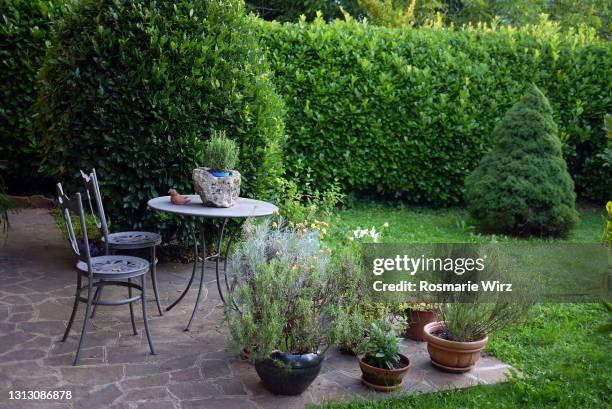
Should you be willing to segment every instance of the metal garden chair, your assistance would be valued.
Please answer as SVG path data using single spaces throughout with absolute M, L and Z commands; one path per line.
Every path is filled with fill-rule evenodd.
M 149 253 L 149 259 L 151 267 L 151 280 L 159 315 L 163 315 L 162 309 L 160 303 L 156 272 L 156 246 L 161 243 L 161 236 L 157 233 L 138 231 L 109 233 L 109 230 L 95 169 L 88 175 L 81 170 L 81 174 L 86 188 L 87 196 L 90 210 L 98 228 L 101 232 L 104 245 L 104 254 L 107 255 L 120 251 L 128 251 L 147 250 Z M 102 286 L 96 292 L 96 299 L 100 298 L 102 294 Z M 94 207 L 91 201 L 95 201 L 96 213 Z M 95 308 L 91 315 L 95 315 Z
M 77 350 L 73 365 L 78 365 L 82 346 L 90 321 L 90 314 L 93 306 L 100 305 L 120 305 L 129 304 L 132 327 L 137 334 L 132 303 L 141 300 L 142 306 L 144 325 L 151 353 L 155 355 L 155 351 L 148 327 L 146 295 L 146 276 L 150 266 L 147 260 L 131 256 L 108 255 L 96 257 L 91 257 L 90 253 L 85 215 L 80 194 L 78 192 L 72 199 L 64 193 L 62 186 L 59 182 L 57 185 L 58 201 L 64 217 L 71 246 L 78 259 L 76 266 L 77 272 L 77 283 L 74 303 L 70 318 L 62 340 L 63 343 L 68 337 L 80 302 L 87 304 L 83 325 Z M 102 301 L 95 298 L 94 287 L 97 290 L 106 286 L 120 286 L 128 288 L 128 299 Z M 74 213 L 78 218 L 82 237 L 83 245 L 79 247 L 71 217 Z M 138 277 L 142 280 L 140 285 L 132 283 L 132 279 Z M 132 289 L 140 291 L 140 295 L 132 296 Z M 87 289 L 87 298 L 80 294 Z M 87 278 L 87 285 L 82 284 L 83 278 Z

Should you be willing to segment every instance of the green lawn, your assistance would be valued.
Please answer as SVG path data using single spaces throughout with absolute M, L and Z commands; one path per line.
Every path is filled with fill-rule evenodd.
M 423 395 L 399 396 L 376 402 L 329 403 L 321 406 L 326 409 L 391 408 L 475 408 L 494 407 L 498 408 L 533 407 L 590 408 L 610 407 L 612 403 L 612 336 L 599 333 L 594 329 L 611 319 L 603 306 L 596 304 L 540 304 L 533 307 L 525 323 L 507 329 L 491 338 L 486 350 L 525 373 L 525 379 L 514 379 L 505 384 L 477 387 L 449 392 Z M 482 242 L 491 240 L 493 236 L 477 234 L 469 222 L 465 211 L 458 209 L 436 210 L 399 206 L 387 206 L 376 204 L 366 204 L 337 212 L 329 238 L 332 244 L 338 244 L 356 228 L 380 228 L 386 221 L 390 227 L 384 230 L 383 242 Z M 582 209 L 580 222 L 568 238 L 568 242 L 599 242 L 603 231 L 603 211 Z M 504 241 L 513 239 L 496 236 L 495 240 Z
M 410 242 L 433 243 L 472 242 L 488 242 L 494 238 L 498 241 L 513 241 L 522 240 L 503 236 L 483 235 L 478 233 L 470 221 L 466 211 L 462 209 L 432 209 L 416 207 L 386 205 L 371 203 L 365 203 L 337 212 L 332 220 L 335 227 L 331 232 L 330 240 L 335 244 L 344 237 L 350 235 L 351 231 L 357 228 L 370 228 L 374 226 L 379 231 L 385 222 L 389 224 L 389 228 L 383 232 L 382 242 Z M 580 221 L 565 241 L 570 242 L 600 242 L 603 234 L 604 209 L 591 209 L 580 210 Z M 556 241 L 552 240 L 538 239 L 538 241 Z

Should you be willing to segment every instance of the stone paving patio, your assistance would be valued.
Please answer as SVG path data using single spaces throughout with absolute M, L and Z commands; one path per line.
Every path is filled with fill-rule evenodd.
M 154 302 L 150 301 L 150 325 L 158 355 L 150 356 L 139 317 L 140 305 L 135 306 L 139 334 L 135 336 L 131 330 L 128 307 L 100 307 L 86 339 L 80 366 L 71 367 L 85 305 L 80 305 L 72 334 L 66 343 L 59 342 L 70 314 L 76 277 L 72 255 L 47 211 L 40 209 L 25 209 L 11 216 L 12 229 L 6 239 L 0 238 L 0 408 L 112 408 L 181 409 L 202 408 L 303 408 L 306 404 L 335 399 L 377 399 L 389 396 L 370 392 L 359 383 L 360 371 L 355 358 L 331 351 L 325 360 L 321 375 L 301 397 L 280 397 L 272 395 L 263 388 L 253 367 L 234 353 L 227 351 L 227 330 L 221 319 L 221 310 L 212 270 L 207 271 L 205 297 L 190 332 L 183 332 L 197 292 L 194 288 L 181 304 L 160 318 L 157 314 Z M 403 392 L 424 393 L 449 388 L 462 388 L 481 383 L 504 382 L 509 366 L 490 356 L 484 356 L 470 373 L 461 375 L 442 373 L 433 368 L 423 343 L 405 342 L 402 349 L 412 362 L 404 383 Z M 166 306 L 177 297 L 189 278 L 191 265 L 160 264 L 158 268 L 162 305 Z M 8 390 L 55 390 L 72 390 L 73 399 L 60 401 L 9 401 Z

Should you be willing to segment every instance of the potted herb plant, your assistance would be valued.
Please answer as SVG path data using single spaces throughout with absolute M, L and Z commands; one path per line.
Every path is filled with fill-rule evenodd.
M 404 355 L 400 353 L 400 346 L 399 341 L 391 324 L 388 321 L 380 320 L 370 325 L 367 336 L 359 347 L 360 354 L 358 357 L 359 363 L 362 373 L 362 382 L 369 388 L 381 392 L 390 392 L 399 388 L 402 384 L 404 375 L 408 371 L 410 363 L 409 359 Z
M 331 255 L 313 236 L 297 230 L 281 227 L 284 223 L 272 224 L 268 221 L 255 226 L 248 223 L 245 227 L 243 240 L 229 260 L 228 271 L 231 288 L 225 313 L 234 345 L 239 349 L 246 351 L 265 387 L 274 394 L 295 395 L 302 393 L 319 374 L 326 350 L 337 341 L 336 323 L 340 301 L 351 276 L 349 269 L 346 264 L 332 259 Z
M 445 371 L 459 373 L 468 371 L 474 367 L 488 341 L 488 336 L 522 316 L 527 308 L 527 304 L 501 302 L 491 303 L 481 303 L 475 301 L 449 304 L 439 310 L 441 321 L 429 323 L 424 328 L 424 335 L 431 360 L 433 365 Z
M 204 206 L 221 207 L 226 208 L 234 205 L 240 193 L 241 176 L 239 172 L 233 169 L 238 160 L 239 153 L 239 149 L 235 141 L 229 139 L 224 131 L 213 131 L 211 138 L 207 143 L 203 153 L 203 160 L 207 167 L 199 167 L 193 170 L 193 182 L 195 191 L 199 194 Z
M 436 321 L 436 311 L 439 309 L 440 305 L 435 303 L 416 302 L 414 303 L 401 303 L 398 307 L 398 312 L 406 320 L 407 324 L 404 334 L 405 337 L 413 340 L 421 342 L 425 340 L 424 335 L 424 329 L 425 325 Z

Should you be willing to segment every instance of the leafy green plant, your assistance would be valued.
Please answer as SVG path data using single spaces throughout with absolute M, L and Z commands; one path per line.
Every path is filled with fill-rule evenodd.
M 230 301 L 225 311 L 234 345 L 248 350 L 252 361 L 256 362 L 268 358 L 274 350 L 295 354 L 312 353 L 323 353 L 336 342 L 338 335 L 335 325 L 342 296 L 351 284 L 352 270 L 348 265 L 332 261 L 330 253 L 323 248 L 318 240 L 294 230 L 275 226 L 267 221 L 257 225 L 246 225 L 244 233 L 244 240 L 230 259 L 228 269 L 233 289 L 230 294 Z
M 496 143 L 491 151 L 485 154 L 475 170 L 466 179 L 466 200 L 468 209 L 472 217 L 482 230 L 523 236 L 528 235 L 565 236 L 578 220 L 575 204 L 574 184 L 568 172 L 567 167 L 562 155 L 561 143 L 557 135 L 557 129 L 548 100 L 536 86 L 532 86 L 518 103 L 508 111 L 493 133 Z
M 401 303 L 395 308 L 397 312 L 406 318 L 409 311 L 415 311 L 419 312 L 424 311 L 430 311 L 437 312 L 442 308 L 443 304 L 439 303 L 425 302 L 420 300 L 413 302 L 405 302 Z
M 275 75 L 276 88 L 285 99 L 289 140 L 286 147 L 287 177 L 301 186 L 308 182 L 321 191 L 337 181 L 344 191 L 399 198 L 405 201 L 430 203 L 438 206 L 460 204 L 464 196 L 464 180 L 495 141 L 491 132 L 507 110 L 520 99 L 526 83 L 533 82 L 542 88 L 551 101 L 570 172 L 575 179 L 577 192 L 582 198 L 599 201 L 608 200 L 609 182 L 599 157 L 606 143 L 601 121 L 609 107 L 612 67 L 609 63 L 612 44 L 598 39 L 594 31 L 583 29 L 563 33 L 555 22 L 545 22 L 513 29 L 504 25 L 475 25 L 458 29 L 433 24 L 415 29 L 390 29 L 352 21 L 316 19 L 313 23 L 283 24 L 261 22 L 260 31 L 268 52 L 268 61 Z
M 330 220 L 334 211 L 342 201 L 344 196 L 338 183 L 332 184 L 327 190 L 321 191 L 312 187 L 309 182 L 299 186 L 295 181 L 278 178 L 279 192 L 276 203 L 278 204 L 280 216 L 287 221 L 289 227 L 303 228 L 316 229 L 320 234 L 321 240 L 325 237 Z
M 217 131 L 213 130 L 211 138 L 207 143 L 203 154 L 204 158 L 203 163 L 212 170 L 225 171 L 234 169 L 239 157 L 239 149 L 236 143 L 227 137 L 225 131 Z
M 76 179 L 79 169 L 97 169 L 108 215 L 119 229 L 155 228 L 160 230 L 168 240 L 177 234 L 181 219 L 147 211 L 147 199 L 163 195 L 173 186 L 180 192 L 191 191 L 191 172 L 201 160 L 205 143 L 214 129 L 225 129 L 239 145 L 243 195 L 269 199 L 276 190 L 275 180 L 283 173 L 282 147 L 284 142 L 283 104 L 272 83 L 254 25 L 254 17 L 247 14 L 242 0 L 182 0 L 170 2 L 158 0 L 112 1 L 85 0 L 71 3 L 58 25 L 44 65 L 40 72 L 40 91 L 36 106 L 38 122 L 43 134 L 44 170 L 53 177 L 68 182 Z
M 333 213 L 337 206 L 341 204 L 345 196 L 338 183 L 331 184 L 328 189 L 323 191 L 313 188 L 312 184 L 308 182 L 302 185 L 298 185 L 295 181 L 286 179 L 281 182 L 282 201 L 280 203 L 280 209 L 281 215 L 291 222 L 307 221 L 317 217 L 324 219 L 328 219 Z
M 86 214 L 85 216 L 88 239 L 93 242 L 101 241 L 101 231 L 98 229 L 96 221 L 92 215 Z M 59 208 L 53 208 L 50 213 L 54 218 L 57 225 L 64 238 L 68 239 L 68 233 L 64 216 Z M 71 214 L 71 221 L 74 226 L 80 226 L 80 222 L 77 215 Z M 77 240 L 82 240 L 82 233 L 80 228 L 75 228 L 75 235 Z
M 371 324 L 367 332 L 367 336 L 358 348 L 359 353 L 364 355 L 362 360 L 369 365 L 379 368 L 388 369 L 393 369 L 397 367 L 400 361 L 400 342 L 394 330 L 389 322 L 385 320 L 381 320 Z
M 365 12 L 370 21 L 377 25 L 395 28 L 408 28 L 412 27 L 415 21 L 415 12 L 416 0 L 411 0 L 405 4 L 398 6 L 394 0 L 358 0 L 358 4 Z
M 359 13 L 360 9 L 357 5 L 357 0 L 309 0 L 305 1 L 285 0 L 246 0 L 245 4 L 263 19 L 280 21 L 284 22 L 288 21 L 295 22 L 299 20 L 302 15 L 308 19 L 313 19 L 319 12 L 326 18 L 330 19 L 341 16 L 341 7 L 347 8 L 352 12 Z
M 339 318 L 336 323 L 336 329 L 338 332 L 338 343 L 341 349 L 347 352 L 358 353 L 360 346 L 366 338 L 370 327 L 373 322 L 381 322 L 388 321 L 394 314 L 394 310 L 384 303 L 374 302 L 368 297 L 368 292 L 371 286 L 366 277 L 362 275 L 361 279 L 356 281 L 357 285 L 354 286 L 354 291 L 344 296 L 343 301 L 339 310 Z M 401 328 L 406 323 L 404 319 L 400 317 L 392 321 L 397 328 Z M 364 271 L 360 269 L 357 271 Z

